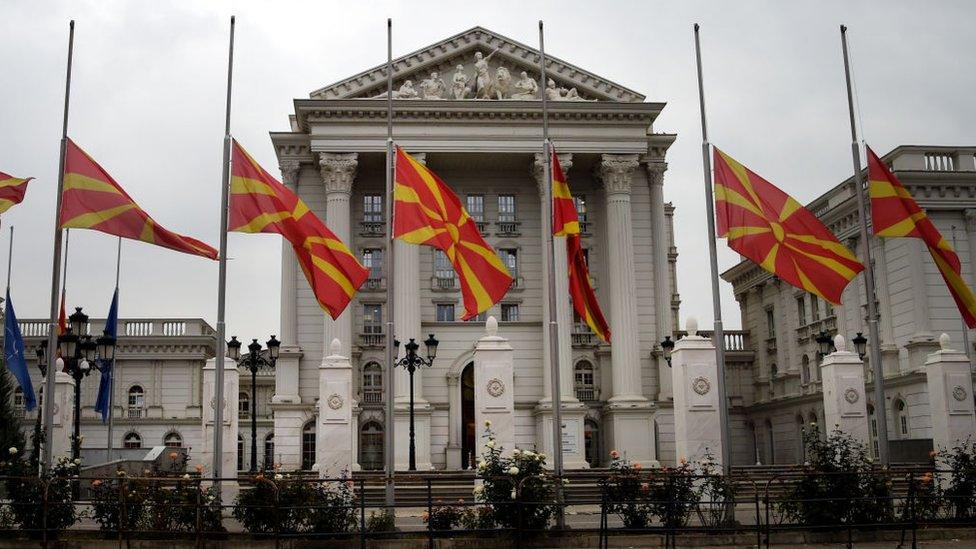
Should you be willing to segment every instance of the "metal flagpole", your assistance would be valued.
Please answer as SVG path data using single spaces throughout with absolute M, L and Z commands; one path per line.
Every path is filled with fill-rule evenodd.
M 878 429 L 879 456 L 881 464 L 885 466 L 889 464 L 888 436 L 883 367 L 881 360 L 879 331 L 878 324 L 879 315 L 875 295 L 875 286 L 870 246 L 871 242 L 867 222 L 867 211 L 865 195 L 866 189 L 862 171 L 855 118 L 848 50 L 846 35 L 847 27 L 840 25 L 852 142 L 851 146 L 858 208 L 860 220 L 860 236 L 862 241 L 864 270 L 868 316 L 869 340 L 869 358 L 873 373 L 875 408 L 875 413 Z
M 547 202 L 543 207 L 543 211 L 549 211 L 550 229 L 547 236 L 547 246 L 545 251 L 548 261 L 547 277 L 548 281 L 549 339 L 550 343 L 550 374 L 553 416 L 553 472 L 560 481 L 556 483 L 556 515 L 557 527 L 561 529 L 565 527 L 565 515 L 563 505 L 563 494 L 561 478 L 564 472 L 563 463 L 560 376 L 557 308 L 556 304 L 554 239 L 552 233 L 552 198 L 551 194 L 552 180 L 551 169 L 552 155 L 548 123 L 548 103 L 545 91 L 547 83 L 546 68 L 546 60 L 544 48 L 544 23 L 539 20 L 539 42 L 541 75 L 543 134 L 543 178 L 544 198 Z
M 66 282 L 68 270 L 68 265 L 70 241 L 70 229 L 64 229 L 64 240 L 63 263 L 61 282 L 61 293 L 62 299 L 65 295 L 66 289 Z
M 115 389 L 114 380 L 116 376 L 117 361 L 113 358 L 109 373 L 109 391 L 108 414 L 107 439 L 107 445 L 106 462 L 112 462 L 113 446 L 114 408 L 114 399 Z M 115 292 L 115 298 L 118 298 L 120 274 L 122 238 L 118 236 L 117 249 L 117 262 Z
M 231 143 L 230 127 L 235 16 L 231 16 L 230 27 L 226 101 L 224 146 L 222 164 L 218 284 L 217 335 L 215 365 L 214 432 L 213 477 L 218 483 L 222 473 L 222 441 L 224 398 L 224 366 L 226 350 L 225 319 L 227 263 L 227 236 Z
M 387 366 L 384 370 L 384 387 L 386 391 L 386 423 L 384 432 L 385 470 L 386 475 L 385 496 L 387 512 L 394 513 L 395 497 L 394 475 L 395 471 L 394 404 L 394 363 L 396 358 L 394 343 L 394 311 L 395 299 L 393 274 L 395 241 L 393 234 L 394 187 L 393 176 L 393 168 L 395 160 L 393 140 L 392 63 L 392 19 L 388 17 L 387 26 L 388 41 L 387 80 L 387 136 L 385 166 L 385 188 L 387 196 L 387 236 L 388 240 L 387 257 L 387 285 L 386 360 Z
M 10 226 L 10 235 L 8 253 L 8 266 L 7 273 L 6 292 L 9 297 L 12 262 L 12 255 L 14 232 L 14 226 Z
M 970 340 L 969 335 L 969 328 L 964 318 L 961 318 L 962 330 L 962 339 L 965 350 L 965 354 L 972 364 L 972 357 Z M 952 239 L 952 246 L 954 251 L 958 254 L 958 250 L 956 242 L 956 225 L 951 225 Z
M 55 227 L 52 268 L 52 279 L 49 322 L 48 327 L 48 373 L 45 385 L 45 393 L 48 397 L 43 400 L 43 412 L 44 424 L 48 432 L 44 440 L 44 452 L 43 466 L 45 470 L 49 470 L 53 462 L 53 438 L 49 432 L 54 420 L 55 385 L 55 372 L 57 356 L 57 322 L 59 301 L 58 296 L 58 283 L 60 276 L 61 251 L 62 235 L 60 225 L 60 213 L 64 180 L 64 172 L 67 141 L 67 130 L 69 107 L 71 74 L 73 53 L 74 21 L 69 22 L 69 37 L 62 130 L 55 214 Z
M 731 439 L 725 373 L 726 368 L 724 342 L 724 334 L 719 287 L 719 277 L 717 259 L 715 217 L 713 198 L 711 156 L 707 129 L 699 32 L 699 26 L 696 22 L 694 29 L 699 97 L 702 132 L 702 155 L 707 223 L 714 321 L 714 333 L 713 337 L 718 368 L 717 387 L 720 400 L 719 413 L 721 426 L 722 460 L 723 474 L 728 475 L 731 471 L 732 462 Z

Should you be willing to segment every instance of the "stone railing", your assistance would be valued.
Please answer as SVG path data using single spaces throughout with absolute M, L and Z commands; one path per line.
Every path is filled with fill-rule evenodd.
M 497 221 L 495 234 L 499 236 L 520 236 L 520 226 L 521 222 L 517 221 Z
M 378 404 L 382 403 L 382 389 L 364 389 L 362 392 L 362 404 Z
M 737 351 L 741 351 L 748 352 L 754 350 L 750 347 L 749 330 L 723 330 L 724 350 L 732 352 Z M 714 330 L 699 330 L 698 335 L 705 338 L 712 339 L 714 335 Z M 677 338 L 684 337 L 688 333 L 682 330 L 675 333 Z
M 362 221 L 360 224 L 360 235 L 366 237 L 381 237 L 385 235 L 386 227 L 386 223 L 383 221 Z
M 366 280 L 361 288 L 361 291 L 380 291 L 386 289 L 385 278 L 381 277 L 371 277 L 366 279 Z
M 384 333 L 361 333 L 359 336 L 360 342 L 360 346 L 365 347 L 383 347 L 386 343 L 386 337 Z
M 445 291 L 457 289 L 458 286 L 456 277 L 452 275 L 450 276 L 433 276 L 431 282 L 431 288 L 434 290 L 443 290 Z
M 215 330 L 205 321 L 201 319 L 118 319 L 118 337 L 173 337 L 196 336 L 211 336 L 216 334 Z M 44 320 L 29 319 L 19 321 L 22 334 L 25 338 L 38 337 L 46 337 L 48 333 L 48 321 Z M 105 319 L 91 319 L 85 329 L 83 334 L 100 335 L 105 328 Z

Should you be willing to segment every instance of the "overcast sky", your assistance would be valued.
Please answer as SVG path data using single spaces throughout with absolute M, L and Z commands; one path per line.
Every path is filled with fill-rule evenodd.
M 62 1 L 4 0 L 0 12 L 0 172 L 36 177 L 23 204 L 3 215 L 1 244 L 5 255 L 10 225 L 16 228 L 11 292 L 20 318 L 46 317 L 49 306 L 55 194 L 69 18 L 77 21 L 69 132 L 164 227 L 218 244 L 219 193 L 229 15 L 238 15 L 232 132 L 270 172 L 278 167 L 267 132 L 287 130 L 292 99 L 386 61 L 385 18 L 394 19 L 394 56 L 405 54 L 477 25 L 533 46 L 537 43 L 537 19 L 546 20 L 547 53 L 667 104 L 654 130 L 679 134 L 669 153 L 664 197 L 675 204 L 681 317 L 698 316 L 705 328 L 713 323 L 709 288 L 692 23 L 701 22 L 709 126 L 713 143 L 805 203 L 851 175 L 850 140 L 838 25 L 848 24 L 864 138 L 882 154 L 901 144 L 976 145 L 975 2 L 726 2 L 576 1 L 402 2 Z M 137 242 L 123 242 L 121 316 L 126 317 L 201 317 L 215 323 L 217 263 Z M 276 235 L 230 234 L 229 243 L 228 334 L 265 338 L 279 329 L 280 240 Z M 100 232 L 73 230 L 68 265 L 68 303 L 99 317 L 106 315 L 114 283 L 115 239 Z M 739 312 L 728 284 L 721 283 L 726 326 L 740 326 Z M 734 265 L 739 258 L 720 241 L 720 270 Z

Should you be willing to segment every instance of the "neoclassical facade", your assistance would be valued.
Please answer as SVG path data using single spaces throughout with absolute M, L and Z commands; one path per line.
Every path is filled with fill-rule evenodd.
M 551 136 L 575 196 L 595 289 L 613 330 L 612 344 L 602 344 L 573 314 L 567 291 L 565 247 L 556 245 L 558 348 L 567 468 L 600 465 L 612 447 L 638 462 L 674 461 L 669 370 L 657 344 L 674 330 L 679 302 L 674 267 L 677 256 L 672 229 L 673 208 L 662 199 L 667 150 L 676 135 L 656 132 L 653 124 L 665 105 L 556 58 L 548 58 L 550 81 L 543 90 L 539 85 L 539 51 L 482 28 L 475 28 L 394 60 L 394 140 L 448 182 L 516 280 L 504 299 L 480 319 L 464 323 L 458 281 L 445 257 L 431 248 L 395 243 L 395 264 L 389 265 L 385 221 L 386 80 L 384 64 L 295 99 L 290 131 L 271 133 L 284 181 L 372 268 L 372 275 L 343 314 L 333 321 L 318 307 L 287 246 L 283 246 L 281 304 L 282 347 L 272 401 L 277 456 L 286 468 L 310 466 L 308 447 L 315 440 L 319 369 L 333 339 L 340 340 L 340 354 L 351 358 L 358 434 L 354 460 L 364 470 L 382 468 L 383 431 L 393 420 L 398 467 L 406 467 L 409 382 L 406 372 L 396 369 L 393 387 L 383 387 L 387 283 L 395 283 L 395 337 L 422 341 L 432 332 L 441 342 L 436 362 L 416 376 L 418 469 L 457 469 L 467 467 L 480 446 L 481 428 L 475 424 L 472 356 L 476 340 L 484 334 L 484 316 L 494 316 L 514 349 L 515 442 L 520 446 L 551 452 L 552 400 L 550 392 L 547 287 L 544 245 L 549 229 L 541 161 L 541 93 L 549 94 Z M 394 418 L 384 417 L 384 394 L 392 389 L 397 404 Z

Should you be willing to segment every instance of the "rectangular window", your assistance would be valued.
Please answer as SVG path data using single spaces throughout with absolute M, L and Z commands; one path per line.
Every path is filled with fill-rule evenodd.
M 384 221 L 383 210 L 383 195 L 379 194 L 368 194 L 364 196 L 364 214 L 363 221 L 373 223 L 381 223 Z
M 379 279 L 383 277 L 383 249 L 363 249 L 362 260 L 363 266 L 370 269 L 369 279 Z
M 514 195 L 498 195 L 498 222 L 516 222 L 516 204 Z
M 908 436 L 909 433 L 907 420 L 908 418 L 903 414 L 900 418 L 900 431 L 902 436 Z
M 382 315 L 382 304 L 363 304 L 363 334 L 383 334 Z
M 771 306 L 770 308 L 766 309 L 767 337 L 771 338 L 775 337 L 776 331 L 776 326 L 774 310 Z
M 452 304 L 436 304 L 436 318 L 438 322 L 453 322 L 455 319 L 455 306 Z
M 447 255 L 442 251 L 438 249 L 434 249 L 434 267 L 435 277 L 442 280 L 447 279 L 453 280 L 455 276 L 455 273 L 452 265 Z
M 501 321 L 506 322 L 515 322 L 519 321 L 519 304 L 504 304 L 504 302 L 501 306 Z
M 803 326 L 807 324 L 806 315 L 806 306 L 805 297 L 801 295 L 796 298 L 797 308 L 798 322 L 798 326 Z
M 503 248 L 505 249 L 499 249 L 499 255 L 512 277 L 516 279 L 519 277 L 518 272 L 517 249 Z
M 484 195 L 468 195 L 466 198 L 466 210 L 473 220 L 480 223 L 484 221 Z
M 481 313 L 480 313 L 475 316 L 468 319 L 468 322 L 484 322 L 486 321 L 488 316 L 488 312 L 486 311 Z
M 581 232 L 588 232 L 588 213 L 586 197 L 583 195 L 574 195 L 574 201 L 578 218 L 580 225 Z
M 817 295 L 811 294 L 811 313 L 812 321 L 815 322 L 819 320 L 820 318 L 819 303 L 819 299 Z

